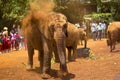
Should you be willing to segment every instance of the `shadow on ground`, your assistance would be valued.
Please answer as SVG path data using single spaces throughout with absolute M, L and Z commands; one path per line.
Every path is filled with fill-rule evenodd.
M 120 52 L 120 50 L 113 50 L 113 51 L 109 53 L 116 53 Z
M 58 77 L 58 72 L 60 71 L 53 69 L 52 68 L 50 75 L 51 73 L 51 78 L 57 80 L 70 80 L 75 77 L 75 75 L 71 73 L 69 73 L 65 76 L 60 77 L 59 75 Z M 33 71 L 39 74 L 41 74 L 40 67 L 36 67 L 36 68 L 31 71 Z M 45 78 L 45 80 L 46 80 L 46 79 Z
M 81 58 L 85 58 L 89 57 L 89 52 L 90 48 L 78 48 L 77 51 L 78 52 L 77 57 L 79 58 L 83 57 Z

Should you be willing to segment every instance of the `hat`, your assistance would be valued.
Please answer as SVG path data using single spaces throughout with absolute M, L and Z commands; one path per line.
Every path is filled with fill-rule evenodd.
M 8 30 L 8 28 L 6 27 L 2 28 L 5 30 Z

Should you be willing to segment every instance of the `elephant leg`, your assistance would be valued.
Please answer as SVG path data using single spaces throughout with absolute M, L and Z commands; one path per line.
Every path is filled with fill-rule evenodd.
M 112 52 L 112 45 L 110 45 L 110 52 Z
M 114 41 L 110 41 L 110 51 L 111 53 L 113 49 L 114 51 L 115 47 L 115 42 Z
M 41 73 L 43 69 L 43 56 L 44 58 L 43 54 L 43 50 L 39 50 L 38 59 L 40 63 L 40 69 Z
M 27 47 L 28 51 L 28 64 L 26 68 L 28 69 L 26 70 L 31 70 L 33 67 L 33 59 L 34 51 L 33 47 L 32 47 L 28 45 Z
M 41 76 L 43 79 L 47 79 L 51 77 L 49 74 L 50 74 L 51 64 L 51 57 L 52 51 L 50 51 L 50 46 L 51 48 L 50 43 L 51 45 L 50 41 L 47 41 L 47 40 L 43 38 L 43 47 L 44 53 L 43 58 L 44 56 L 43 61 L 43 68 Z
M 74 62 L 77 56 L 77 46 L 76 44 L 73 48 L 73 60 Z
M 72 61 L 71 52 L 71 47 L 67 47 L 68 51 L 68 61 Z
M 113 50 L 115 49 L 115 45 L 117 44 L 113 43 L 112 51 Z
M 60 62 L 57 50 L 57 46 L 55 44 L 53 50 L 55 58 L 55 62 Z

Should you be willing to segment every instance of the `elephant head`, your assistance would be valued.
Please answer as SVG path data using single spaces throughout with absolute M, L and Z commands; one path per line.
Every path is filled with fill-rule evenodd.
M 78 27 L 80 36 L 81 45 L 83 40 L 84 40 L 84 48 L 88 47 L 87 46 L 87 35 L 85 31 L 79 28 Z

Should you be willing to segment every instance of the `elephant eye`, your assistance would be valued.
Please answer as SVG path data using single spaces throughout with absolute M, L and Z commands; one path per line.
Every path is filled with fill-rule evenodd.
M 65 30 L 66 29 L 67 29 L 67 23 L 63 25 Z

